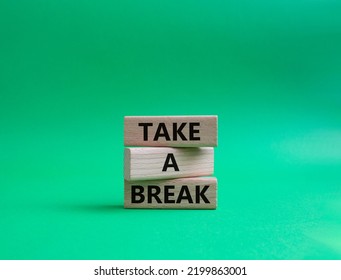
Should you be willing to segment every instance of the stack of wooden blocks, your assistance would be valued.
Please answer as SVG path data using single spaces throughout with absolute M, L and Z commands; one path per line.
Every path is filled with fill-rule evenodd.
M 124 155 L 124 208 L 173 208 L 196 209 L 216 209 L 217 203 L 217 178 L 201 176 L 212 176 L 214 171 L 214 148 L 217 144 L 217 116 L 160 116 L 150 117 L 143 116 L 139 117 L 124 117 L 124 146 L 140 146 L 138 147 L 126 147 Z

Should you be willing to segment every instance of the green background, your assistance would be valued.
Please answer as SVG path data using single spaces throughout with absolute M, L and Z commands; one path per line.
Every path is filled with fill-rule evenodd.
M 109 0 L 83 1 L 0 1 L 0 259 L 341 259 L 341 2 L 332 0 L 296 1 L 113 1 Z M 123 210 L 123 116 L 128 115 L 192 115 L 215 114 L 219 116 L 219 147 L 215 149 L 215 174 L 219 183 L 218 209 L 209 211 L 187 210 Z

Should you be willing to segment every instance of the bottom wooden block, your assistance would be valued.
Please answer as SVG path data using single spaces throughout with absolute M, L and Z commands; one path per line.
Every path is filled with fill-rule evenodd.
M 166 208 L 189 209 L 216 209 L 217 203 L 217 179 L 213 177 L 195 177 L 191 178 L 186 178 L 167 180 L 132 181 L 125 181 L 124 186 L 124 208 Z

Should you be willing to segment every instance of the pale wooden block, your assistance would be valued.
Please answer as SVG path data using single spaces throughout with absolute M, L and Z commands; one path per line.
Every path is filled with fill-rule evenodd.
M 162 146 L 185 147 L 212 147 L 217 146 L 217 116 L 126 116 L 124 119 L 124 145 L 129 146 Z
M 217 205 L 217 179 L 213 177 L 196 177 L 192 178 L 185 178 L 169 180 L 137 181 L 125 181 L 124 186 L 124 208 L 161 208 L 196 209 L 216 209 Z
M 125 180 L 142 180 L 163 179 L 189 177 L 202 176 L 209 176 L 213 174 L 214 168 L 214 148 L 204 147 L 206 148 L 170 148 L 157 147 L 153 148 L 125 148 L 124 171 L 124 176 Z

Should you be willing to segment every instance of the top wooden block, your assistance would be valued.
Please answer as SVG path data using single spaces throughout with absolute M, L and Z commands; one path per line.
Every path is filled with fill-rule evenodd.
M 124 119 L 124 146 L 157 146 L 180 147 L 213 147 L 217 146 L 217 116 L 126 116 Z

